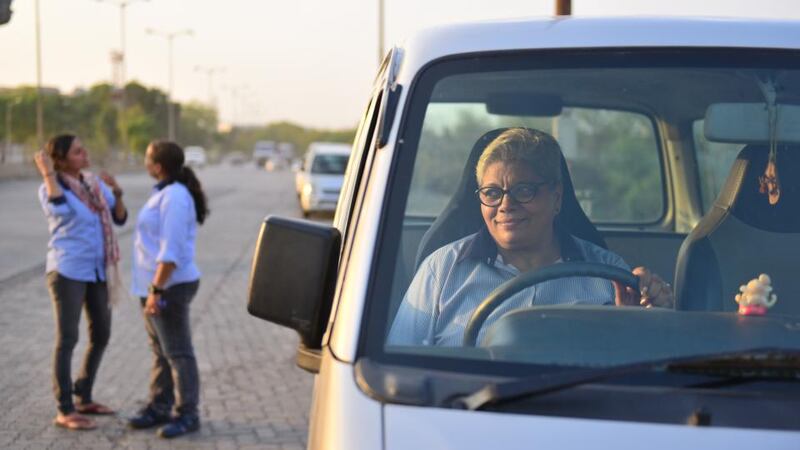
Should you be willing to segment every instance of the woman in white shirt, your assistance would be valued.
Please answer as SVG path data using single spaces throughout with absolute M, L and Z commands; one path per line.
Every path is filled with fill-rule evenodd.
M 175 437 L 199 429 L 198 405 L 199 395 L 199 376 L 191 338 L 189 306 L 198 289 L 201 274 L 195 262 L 195 244 L 197 225 L 203 223 L 208 214 L 207 200 L 200 183 L 192 170 L 184 165 L 184 154 L 181 146 L 169 141 L 152 141 L 146 150 L 145 163 L 148 173 L 158 181 L 138 216 L 134 241 L 133 293 L 140 298 L 151 348 L 154 354 L 148 405 L 127 421 L 132 428 L 148 428 L 164 424 L 158 431 L 159 436 L 167 438 Z M 170 415 L 174 406 L 175 416 Z

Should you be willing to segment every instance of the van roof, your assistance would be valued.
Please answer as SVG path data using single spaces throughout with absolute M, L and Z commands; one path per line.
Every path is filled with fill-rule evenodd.
M 458 24 L 450 24 L 422 30 L 407 40 L 401 47 L 404 52 L 400 76 L 404 78 L 415 73 L 428 62 L 449 55 L 508 50 L 574 48 L 655 47 L 734 47 L 800 49 L 800 20 L 737 19 L 729 18 L 632 17 L 549 17 L 521 19 L 484 21 Z

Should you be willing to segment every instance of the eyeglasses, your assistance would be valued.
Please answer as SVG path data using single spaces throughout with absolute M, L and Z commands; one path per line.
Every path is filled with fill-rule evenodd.
M 501 204 L 505 195 L 509 195 L 516 203 L 522 204 L 531 202 L 536 196 L 539 190 L 542 186 L 550 184 L 549 182 L 541 182 L 539 183 L 521 183 L 514 186 L 507 190 L 497 187 L 483 187 L 476 190 L 475 193 L 479 201 L 484 205 L 490 207 L 496 207 Z

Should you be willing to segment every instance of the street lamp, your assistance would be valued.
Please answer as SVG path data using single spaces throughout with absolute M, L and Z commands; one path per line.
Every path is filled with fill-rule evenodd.
M 572 14 L 572 0 L 556 0 L 556 15 L 563 15 L 568 16 Z
M 151 28 L 147 28 L 146 31 L 148 34 L 155 35 L 165 38 L 168 44 L 168 82 L 167 101 L 168 109 L 167 113 L 168 125 L 168 139 L 174 141 L 175 139 L 174 109 L 172 100 L 173 80 L 173 41 L 176 37 L 185 36 L 191 36 L 195 33 L 190 29 L 186 29 L 172 32 L 167 32 L 156 30 Z
M 126 27 L 125 12 L 129 4 L 139 2 L 150 1 L 148 0 L 94 0 L 100 3 L 106 3 L 118 6 L 120 11 L 120 56 L 121 54 L 120 63 L 120 87 L 124 90 L 126 79 Z
M 122 130 L 122 143 L 126 153 L 129 149 L 127 137 L 128 130 L 126 117 L 124 111 L 126 107 L 126 97 L 125 93 L 126 79 L 126 22 L 125 15 L 128 5 L 137 2 L 150 1 L 148 0 L 96 0 L 97 2 L 111 4 L 119 7 L 120 15 L 120 51 L 112 55 L 112 62 L 114 66 L 114 80 L 111 81 L 118 86 L 118 98 L 117 106 L 119 113 L 119 119 Z
M 41 45 L 40 14 L 39 0 L 35 0 L 35 14 L 36 58 L 37 87 L 36 106 L 36 117 L 37 145 L 40 149 L 44 144 L 44 120 L 43 115 L 42 92 Z
M 242 98 L 246 96 L 246 94 L 251 94 L 252 92 L 251 88 L 247 84 L 235 85 L 225 86 L 222 88 L 231 94 L 231 104 L 232 108 L 231 123 L 233 125 L 238 122 L 241 103 L 242 103 Z
M 384 37 L 385 15 L 385 0 L 378 0 L 378 66 L 382 63 L 384 56 Z
M 226 69 L 219 67 L 212 67 L 196 66 L 195 69 L 196 72 L 201 72 L 206 74 L 208 78 L 208 98 L 209 104 L 212 108 L 217 109 L 216 100 L 213 91 L 213 74 L 222 72 Z

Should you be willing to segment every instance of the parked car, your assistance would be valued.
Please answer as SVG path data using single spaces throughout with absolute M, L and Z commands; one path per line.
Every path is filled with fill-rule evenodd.
M 185 164 L 191 167 L 196 167 L 201 168 L 205 166 L 207 162 L 207 158 L 205 148 L 198 146 L 187 146 L 184 150 L 184 154 Z
M 350 145 L 338 143 L 316 142 L 310 144 L 304 159 L 303 168 L 296 175 L 295 184 L 302 213 L 306 217 L 315 212 L 334 212 L 337 203 L 351 149 Z
M 603 448 L 800 449 L 800 277 L 796 276 L 800 233 L 800 21 L 660 18 L 556 18 L 452 25 L 423 31 L 392 50 L 381 66 L 356 138 L 332 225 L 272 216 L 265 219 L 253 261 L 248 312 L 299 332 L 297 364 L 315 375 L 308 448 L 387 449 L 447 448 L 452 449 Z M 562 146 L 561 181 L 539 188 L 558 208 L 558 226 L 567 242 L 592 242 L 621 256 L 630 267 L 645 266 L 674 284 L 674 305 L 666 307 L 615 306 L 613 290 L 599 305 L 585 293 L 553 305 L 552 280 L 607 277 L 636 288 L 638 280 L 621 268 L 560 259 L 539 270 L 519 274 L 484 231 L 487 223 L 477 197 L 476 162 L 488 143 L 509 127 L 527 127 L 551 134 Z M 507 212 L 532 198 L 504 182 L 493 186 Z M 402 330 L 422 339 L 392 339 L 401 307 L 407 319 Z M 761 299 L 757 310 L 750 309 L 749 299 Z M 502 275 L 508 282 L 488 282 Z

